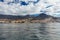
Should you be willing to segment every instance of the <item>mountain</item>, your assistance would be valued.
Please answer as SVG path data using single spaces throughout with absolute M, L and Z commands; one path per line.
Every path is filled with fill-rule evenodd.
M 41 18 L 41 20 L 52 17 L 52 18 L 54 17 L 43 13 L 40 14 L 36 16 L 32 16 L 35 18 L 32 19 L 36 19 L 34 20 L 39 19 L 40 20 Z
M 31 15 L 24 15 L 26 16 L 18 15 L 6 15 L 0 14 L 0 19 L 15 19 L 13 20 L 20 19 L 26 19 L 30 18 L 35 19 L 43 19 L 50 18 L 51 17 L 55 19 L 57 17 L 55 17 L 42 13 L 43 14 Z
M 60 19 L 56 17 L 55 17 L 43 13 L 36 16 L 35 15 L 25 15 L 25 16 L 19 15 L 18 17 L 17 15 L 3 15 L 3 14 L 0 14 L 0 19 L 2 19 L 4 21 L 4 19 L 8 19 L 12 21 L 14 20 L 16 21 L 16 20 L 20 22 L 20 21 L 25 22 L 25 21 L 31 22 L 31 23 L 37 23 L 37 22 L 40 22 L 40 23 L 49 23 L 49 22 L 60 22 Z M 25 20 L 25 21 L 22 21 L 22 19 Z M 26 19 L 28 19 L 26 20 Z M 19 21 L 19 20 L 21 20 Z
M 14 15 L 16 16 L 12 15 L 6 15 L 0 14 L 0 19 L 13 19 L 11 20 L 22 19 L 24 17 L 22 16 L 18 16 Z

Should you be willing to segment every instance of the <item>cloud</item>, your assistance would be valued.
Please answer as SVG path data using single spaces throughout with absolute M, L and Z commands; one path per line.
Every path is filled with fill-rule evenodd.
M 53 15 L 54 17 L 54 14 L 59 14 L 60 12 L 60 0 L 47 0 L 43 1 L 45 0 L 40 0 L 37 2 L 38 1 L 36 0 L 17 0 L 20 2 L 16 3 L 11 3 L 14 1 L 12 0 L 4 0 L 4 2 L 0 2 L 0 14 L 13 15 L 20 15 L 33 14 L 39 14 L 43 12 L 46 12 L 46 14 Z M 24 1 L 26 3 L 30 3 L 27 5 L 22 5 L 21 7 L 21 3 L 20 5 L 21 1 Z M 35 3 L 34 5 L 34 2 L 36 2 L 38 3 Z M 9 3 L 10 2 L 10 4 L 6 4 Z

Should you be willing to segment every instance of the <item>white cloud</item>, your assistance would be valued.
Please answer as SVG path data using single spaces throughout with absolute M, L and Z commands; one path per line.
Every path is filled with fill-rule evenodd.
M 14 4 L 16 3 L 12 3 L 11 5 L 6 4 L 9 2 L 12 2 L 14 0 L 5 0 L 4 4 L 3 2 L 0 2 L 0 12 L 1 14 L 12 15 L 22 15 L 31 14 L 35 14 L 39 13 L 37 14 L 42 13 L 39 11 L 43 10 L 48 12 L 45 14 L 53 15 L 58 13 L 59 15 L 60 11 L 60 0 L 41 0 L 37 3 L 34 5 L 33 2 L 30 2 L 29 5 L 25 6 L 21 6 L 20 3 Z M 21 1 L 26 1 L 24 2 L 33 1 L 38 1 L 36 0 L 18 0 Z M 45 8 L 50 5 L 54 5 L 51 7 Z

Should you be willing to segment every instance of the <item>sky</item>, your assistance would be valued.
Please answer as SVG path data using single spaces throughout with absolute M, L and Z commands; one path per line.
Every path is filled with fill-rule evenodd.
M 59 17 L 60 17 L 60 0 L 0 0 L 0 14 L 13 15 L 25 15 L 29 14 L 30 15 L 35 14 L 39 14 L 43 13 L 54 16 Z

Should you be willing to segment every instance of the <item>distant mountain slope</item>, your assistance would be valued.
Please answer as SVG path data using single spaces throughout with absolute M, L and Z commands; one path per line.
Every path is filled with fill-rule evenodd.
M 22 19 L 24 17 L 22 16 L 18 16 L 8 15 L 4 15 L 0 14 L 0 19 Z
M 0 14 L 0 19 L 4 20 L 5 19 L 10 19 L 11 21 L 16 20 L 14 21 L 18 20 L 17 21 L 19 20 L 22 21 L 22 19 L 25 20 L 24 23 L 26 21 L 35 23 L 33 22 L 41 22 L 45 23 L 52 22 L 60 22 L 60 19 L 56 17 L 54 17 L 43 13 L 36 16 L 37 15 L 24 15 L 26 16 L 18 15 L 20 16 L 14 15 L 6 15 Z M 28 20 L 26 20 L 26 19 L 27 19 Z
M 41 20 L 39 19 L 43 20 L 47 18 L 57 19 L 55 18 L 57 17 L 53 17 L 53 16 L 42 13 L 42 14 L 37 15 L 39 16 L 33 16 L 32 18 L 36 20 L 37 19 L 38 19 Z
M 45 19 L 50 17 L 55 18 L 53 16 L 47 15 L 43 13 L 41 14 L 36 15 L 38 16 L 34 15 L 27 15 L 23 16 L 19 15 L 20 16 L 14 15 L 6 15 L 0 14 L 0 19 L 26 19 L 30 18 L 35 19 Z

